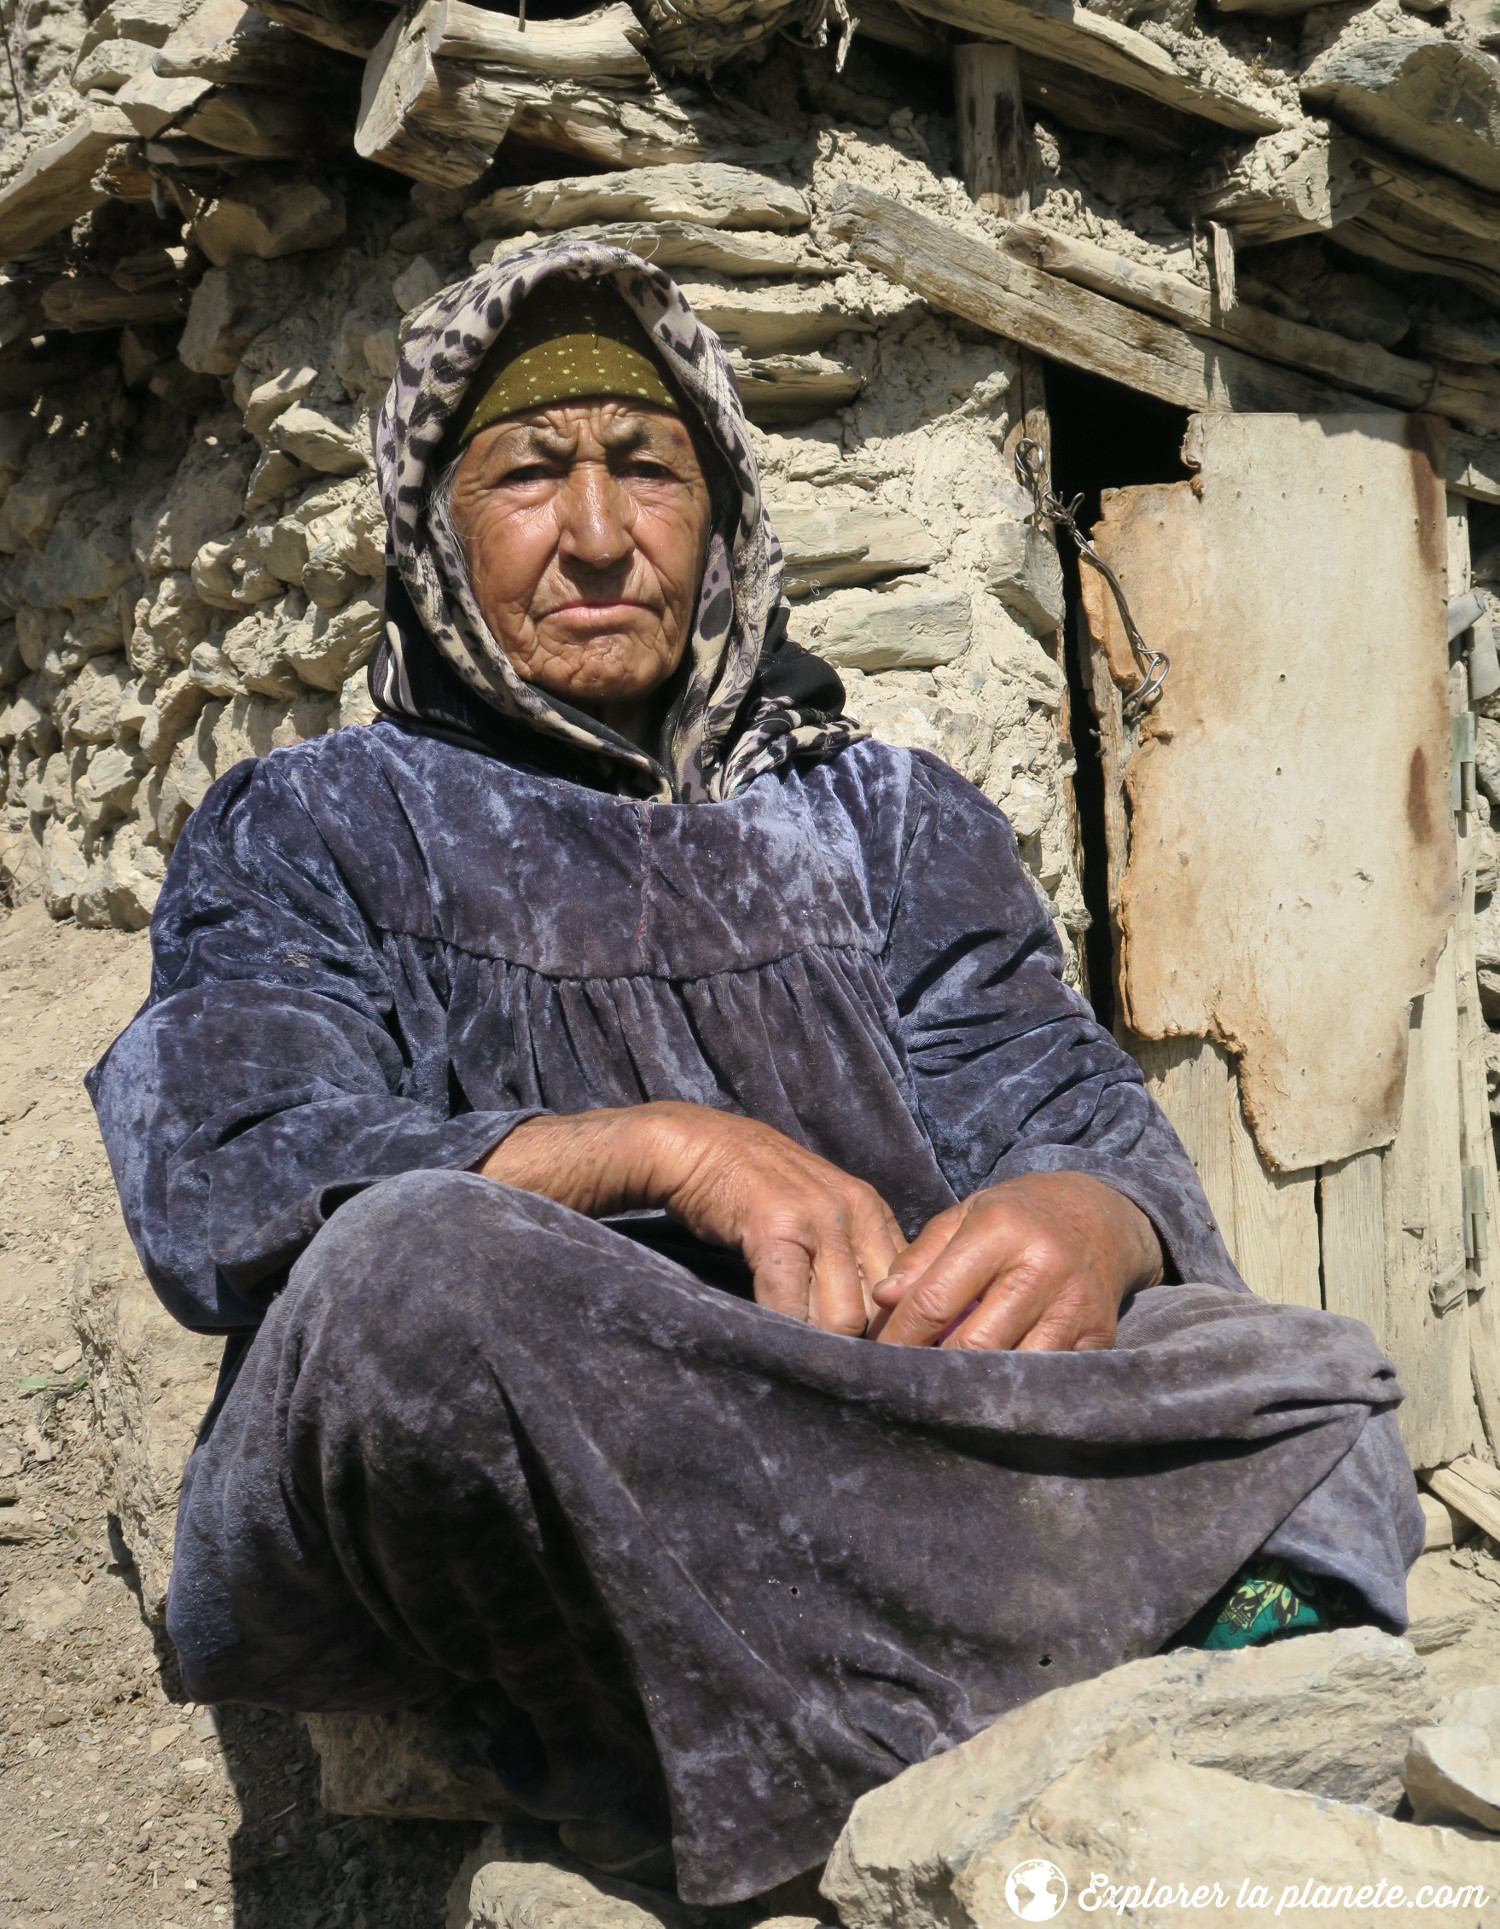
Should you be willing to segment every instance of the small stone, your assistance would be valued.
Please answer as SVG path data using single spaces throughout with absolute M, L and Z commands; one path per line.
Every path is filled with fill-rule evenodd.
M 341 689 L 338 721 L 339 727 L 367 725 L 375 721 L 379 713 L 370 692 L 368 674 L 362 669 L 347 678 Z
M 1023 626 L 1037 635 L 1050 635 L 1062 625 L 1065 615 L 1062 569 L 1054 540 L 1028 523 L 1000 520 L 990 523 L 983 534 L 987 559 L 986 586 Z
M 966 592 L 900 579 L 887 589 L 841 589 L 799 608 L 792 627 L 799 640 L 829 662 L 869 672 L 894 669 L 921 669 L 952 662 L 969 647 L 972 610 Z
M 379 636 L 383 619 L 383 598 L 377 594 L 357 596 L 332 613 L 319 609 L 307 631 L 288 641 L 287 660 L 303 681 L 321 690 L 340 691 L 346 679 L 366 662 Z
M 313 472 L 282 450 L 266 450 L 252 472 L 244 500 L 244 513 L 247 518 L 254 516 L 309 479 Z
M 446 277 L 429 255 L 418 255 L 392 282 L 392 293 L 403 313 L 409 313 L 423 306 L 437 294 L 446 283 Z
M 193 224 L 193 237 L 208 259 L 221 267 L 236 257 L 249 256 L 270 259 L 331 244 L 345 232 L 346 216 L 343 196 L 336 189 L 305 180 L 279 180 L 271 176 L 257 175 L 236 178 L 232 189 L 216 197 Z
M 1418 1823 L 1457 1822 L 1500 1832 L 1500 1686 L 1486 1686 L 1459 1691 L 1439 1725 L 1420 1728 L 1413 1734 L 1403 1769 L 1403 1782 Z
M 471 1880 L 464 1929 L 515 1929 L 523 1923 L 530 1929 L 686 1929 L 686 1912 L 655 1894 L 613 1882 L 610 1894 L 579 1874 L 542 1862 L 496 1861 L 481 1867 Z
M 138 753 L 111 744 L 92 759 L 82 780 L 75 788 L 74 801 L 81 820 L 87 829 L 96 833 L 113 821 L 126 815 L 131 807 L 137 786 L 148 767 L 145 758 Z
M 258 438 L 263 437 L 276 419 L 290 407 L 302 401 L 315 385 L 319 372 L 311 366 L 300 365 L 283 369 L 251 391 L 244 410 L 244 425 L 247 431 Z
M 125 822 L 111 835 L 98 875 L 75 900 L 75 915 L 82 925 L 140 930 L 148 925 L 165 876 L 165 860 L 161 851 L 145 841 L 139 824 Z
M 54 818 L 47 825 L 43 838 L 41 859 L 43 903 L 51 916 L 61 919 L 72 914 L 74 898 L 87 881 L 89 869 L 77 833 Z
M 333 475 L 354 474 L 369 467 L 369 455 L 356 437 L 323 414 L 299 403 L 280 414 L 270 429 L 267 438 L 268 446 L 287 454 L 321 473 Z
M 147 68 L 137 73 L 115 94 L 114 99 L 138 134 L 148 139 L 153 138 L 213 91 L 211 82 L 196 78 L 163 78 Z

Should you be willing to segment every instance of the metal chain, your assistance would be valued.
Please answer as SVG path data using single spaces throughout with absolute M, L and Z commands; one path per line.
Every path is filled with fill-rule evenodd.
M 1067 530 L 1081 556 L 1100 572 L 1111 589 L 1141 677 L 1139 685 L 1122 697 L 1122 712 L 1126 723 L 1133 723 L 1157 700 L 1170 669 L 1169 656 L 1146 645 L 1134 621 L 1119 579 L 1078 526 L 1075 518 L 1084 498 L 1081 493 L 1066 505 L 1052 493 L 1046 484 L 1046 459 L 1042 446 L 1030 437 L 1020 439 L 1013 454 L 1017 479 L 1033 500 L 1033 522 L 1046 521 Z

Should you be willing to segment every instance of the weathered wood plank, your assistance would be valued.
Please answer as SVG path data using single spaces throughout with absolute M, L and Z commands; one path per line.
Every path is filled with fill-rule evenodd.
M 1335 412 L 1348 406 L 1343 391 L 1184 331 L 1168 322 L 1050 274 L 894 200 L 845 181 L 836 186 L 831 228 L 857 258 L 916 292 L 933 305 L 1046 355 L 1189 409 L 1304 413 Z
M 620 0 L 578 17 L 556 20 L 529 20 L 523 29 L 514 16 L 456 0 L 428 0 L 426 11 L 437 16 L 427 31 L 438 34 L 432 45 L 436 57 L 499 67 L 549 78 L 594 79 L 646 78 L 651 70 L 642 50 L 647 36 L 630 7 Z
M 1370 1151 L 1324 1166 L 1319 1173 L 1322 1271 L 1325 1309 L 1360 1320 L 1382 1341 L 1386 1330 L 1386 1295 L 1383 1200 L 1383 1153 Z
M 1388 192 L 1378 192 L 1361 214 L 1336 230 L 1340 247 L 1406 273 L 1437 276 L 1473 289 L 1491 302 L 1500 303 L 1500 242 L 1478 239 L 1436 224 L 1431 217 Z
M 1273 1303 L 1321 1307 L 1319 1236 L 1316 1205 L 1316 1171 L 1271 1172 L 1262 1159 L 1245 1120 L 1238 1079 L 1230 1076 L 1228 1118 L 1234 1188 L 1235 1247 L 1238 1267 L 1248 1286 Z
M 1464 1455 L 1456 1458 L 1453 1464 L 1429 1470 L 1424 1476 L 1425 1484 L 1441 1499 L 1492 1538 L 1500 1541 L 1500 1493 L 1493 1484 L 1494 1470 L 1473 1456 Z
M 909 0 L 911 10 L 980 36 L 995 39 L 1130 88 L 1169 107 L 1238 131 L 1266 132 L 1282 124 L 1283 117 L 1268 100 L 1264 106 L 1254 104 L 1255 83 L 1246 67 L 1239 85 L 1209 86 L 1185 73 L 1166 51 L 1140 32 L 1068 0 Z
M 1294 322 L 1250 304 L 1224 305 L 1187 278 L 1126 258 L 1085 239 L 1058 233 L 1033 220 L 1014 224 L 1005 237 L 1004 247 L 1055 275 L 1176 322 L 1196 334 L 1233 345 L 1408 411 L 1426 409 L 1500 431 L 1500 380 L 1477 369 L 1468 374 L 1441 373 L 1430 364 L 1393 353 L 1373 343 L 1353 341 L 1334 332 Z
M 326 48 L 364 59 L 375 49 L 388 25 L 392 10 L 380 0 L 256 0 L 259 10 L 269 18 L 293 29 L 301 36 Z
M 1020 65 L 1023 94 L 1028 106 L 1047 121 L 1122 141 L 1140 154 L 1194 153 L 1201 145 L 1204 131 L 1202 122 L 1190 115 L 1174 111 L 1137 92 L 1033 53 L 1021 52 Z
M 1226 1054 L 1216 1043 L 1198 1037 L 1148 1041 L 1131 1034 L 1126 1042 L 1144 1072 L 1150 1090 L 1182 1140 L 1198 1174 L 1231 1257 L 1239 1265 L 1236 1207 L 1234 1142 L 1230 1109 L 1238 1104 L 1233 1071 Z
M 366 63 L 354 146 L 361 156 L 435 185 L 462 186 L 478 179 L 507 135 L 611 167 L 630 168 L 696 160 L 750 160 L 764 165 L 786 157 L 792 144 L 764 117 L 730 104 L 683 103 L 658 86 L 635 45 L 641 31 L 624 1 L 579 20 L 531 23 L 523 34 L 500 15 L 453 0 L 425 0 L 423 5 L 395 17 Z
M 1386 1269 L 1386 1350 L 1395 1364 L 1407 1397 L 1398 1414 L 1402 1435 L 1415 1467 L 1436 1467 L 1474 1449 L 1482 1435 L 1472 1390 L 1463 1232 L 1461 1116 L 1459 1098 L 1456 976 L 1452 943 L 1444 949 L 1432 991 L 1413 1004 L 1401 1128 L 1386 1154 L 1385 1221 Z
M 111 145 L 133 137 L 133 126 L 119 110 L 108 106 L 91 108 L 56 139 L 39 147 L 15 176 L 0 191 L 0 260 L 23 254 L 103 202 L 107 196 L 93 185 L 93 176 Z
M 1449 491 L 1460 496 L 1488 503 L 1500 504 L 1500 442 L 1456 432 L 1449 435 L 1444 478 Z
M 955 47 L 953 57 L 960 172 L 971 199 L 982 209 L 1006 219 L 1017 219 L 1029 211 L 1033 145 L 1022 96 L 1019 62 L 1015 48 L 988 41 L 972 41 Z
M 1457 900 L 1452 848 L 1447 839 L 1449 736 L 1442 499 L 1403 418 L 1386 413 L 1310 419 L 1204 415 L 1190 427 L 1200 480 L 1110 493 L 1092 540 L 1123 582 L 1142 633 L 1173 665 L 1126 778 L 1132 811 L 1131 860 L 1121 891 L 1125 1015 L 1143 1035 L 1214 1035 L 1237 1053 L 1245 1109 L 1268 1164 L 1296 1173 L 1387 1143 L 1397 1127 L 1408 1001 L 1428 986 Z M 1133 674 L 1113 603 L 1099 597 L 1103 636 L 1117 674 Z M 1346 621 L 1350 598 L 1363 595 L 1365 615 L 1356 637 Z M 1205 796 L 1234 802 L 1205 814 Z
M 1465 812 L 1456 817 L 1461 900 L 1454 936 L 1458 1034 L 1461 1156 L 1466 1169 L 1476 1170 L 1483 1207 L 1482 1223 L 1470 1226 L 1468 1280 L 1473 1292 L 1468 1309 L 1471 1379 L 1481 1422 L 1492 1453 L 1500 1446 L 1500 1242 L 1500 1187 L 1488 1098 L 1486 1060 L 1489 1032 L 1480 1003 L 1476 964 L 1475 899 L 1480 860 L 1480 828 L 1477 815 Z M 1451 599 L 1465 595 L 1472 583 L 1472 562 L 1468 502 L 1451 495 L 1448 502 L 1448 591 Z M 1468 690 L 1462 664 L 1454 667 L 1451 698 L 1456 712 L 1467 706 Z

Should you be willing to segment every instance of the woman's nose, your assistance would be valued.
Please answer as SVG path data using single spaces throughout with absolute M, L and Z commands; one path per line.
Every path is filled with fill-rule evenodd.
M 625 496 L 604 463 L 579 463 L 571 469 L 559 497 L 559 546 L 564 557 L 597 569 L 606 569 L 626 559 L 634 544 L 625 520 Z

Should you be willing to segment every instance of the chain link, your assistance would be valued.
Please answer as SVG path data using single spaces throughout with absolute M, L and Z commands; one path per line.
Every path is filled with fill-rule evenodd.
M 1157 700 L 1170 669 L 1170 657 L 1146 644 L 1136 625 L 1119 579 L 1078 526 L 1076 516 L 1084 498 L 1081 494 L 1065 505 L 1046 485 L 1046 455 L 1037 440 L 1028 437 L 1020 439 L 1013 454 L 1017 479 L 1033 500 L 1032 523 L 1047 522 L 1068 531 L 1081 557 L 1102 574 L 1113 595 L 1141 677 L 1139 685 L 1122 697 L 1122 712 L 1126 723 L 1133 723 Z

